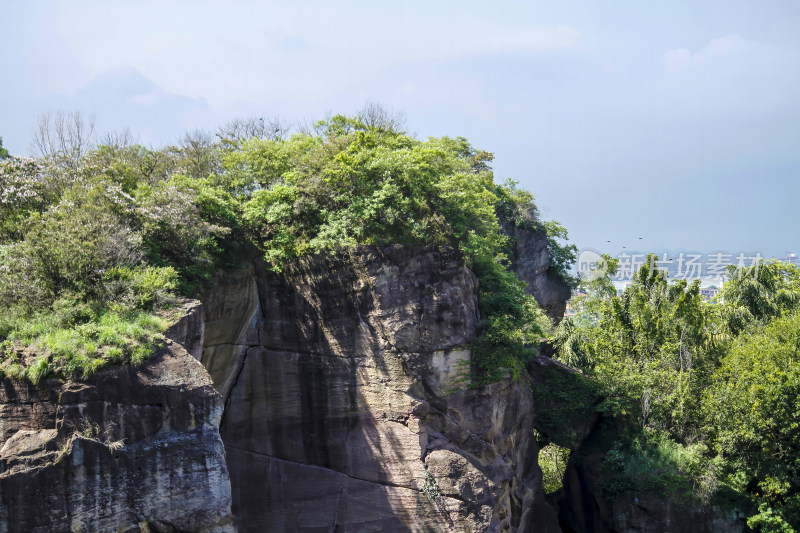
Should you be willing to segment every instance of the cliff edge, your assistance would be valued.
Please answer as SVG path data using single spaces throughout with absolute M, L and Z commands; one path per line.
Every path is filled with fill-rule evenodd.
M 559 531 L 556 513 L 545 503 L 533 430 L 535 411 L 529 380 L 503 381 L 475 390 L 459 390 L 457 378 L 469 363 L 478 320 L 476 278 L 453 251 L 391 246 L 382 248 L 364 247 L 338 257 L 313 257 L 298 262 L 283 277 L 275 276 L 258 259 L 221 275 L 206 304 L 206 334 L 202 360 L 226 403 L 221 429 L 231 475 L 233 507 L 241 531 L 475 531 Z
M 224 533 L 236 531 L 230 508 L 230 483 L 218 427 L 222 412 L 222 400 L 201 364 L 176 342 L 170 341 L 139 368 L 127 366 L 104 370 L 84 381 L 63 381 L 51 379 L 36 386 L 6 379 L 0 382 L 0 531 L 39 532 L 43 533 L 77 531 L 186 531 Z

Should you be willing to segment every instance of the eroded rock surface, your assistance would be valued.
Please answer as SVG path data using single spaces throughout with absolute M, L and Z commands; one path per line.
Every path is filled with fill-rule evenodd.
M 123 367 L 106 370 L 83 382 L 63 382 L 53 379 L 39 386 L 5 380 L 0 383 L 0 532 L 149 531 L 235 532 L 230 507 L 230 484 L 218 427 L 222 412 L 222 400 L 201 364 L 177 343 L 171 342 L 139 368 Z
M 528 284 L 528 292 L 533 295 L 539 304 L 556 324 L 563 318 L 567 302 L 571 295 L 571 288 L 561 279 L 551 271 L 551 260 L 548 249 L 548 241 L 546 231 L 540 228 L 524 228 L 509 224 L 504 224 L 503 229 L 505 233 L 514 239 L 514 250 L 511 267 L 518 277 Z
M 221 430 L 231 474 L 234 510 L 241 531 L 558 531 L 556 513 L 544 502 L 533 434 L 534 405 L 528 381 L 496 383 L 480 390 L 453 391 L 457 378 L 469 360 L 478 317 L 475 277 L 452 252 L 403 247 L 363 248 L 346 257 L 309 259 L 296 265 L 285 279 L 270 274 L 258 260 L 221 276 L 206 305 L 205 347 L 202 360 L 226 401 Z
M 258 259 L 243 263 L 242 268 L 221 274 L 206 304 L 205 344 L 202 358 L 226 404 L 221 429 L 231 475 L 233 507 L 240 531 L 359 531 L 551 532 L 562 531 L 689 531 L 683 526 L 696 521 L 706 531 L 737 531 L 735 523 L 713 509 L 680 507 L 667 498 L 606 501 L 601 484 L 602 449 L 594 443 L 602 426 L 596 407 L 600 399 L 586 379 L 572 369 L 544 356 L 530 362 L 527 375 L 517 381 L 501 381 L 477 390 L 467 390 L 456 382 L 469 362 L 478 319 L 477 280 L 453 252 L 392 246 L 385 248 L 363 247 L 345 256 L 309 258 L 294 265 L 284 277 L 270 273 Z M 543 495 L 534 429 L 548 440 L 573 450 L 562 499 L 549 502 Z
M 619 429 L 613 421 L 600 418 L 590 432 L 571 456 L 565 472 L 564 486 L 557 503 L 563 531 L 567 533 L 598 532 L 645 533 L 677 532 L 718 533 L 741 533 L 747 529 L 742 515 L 734 511 L 726 511 L 715 505 L 705 505 L 690 501 L 680 494 L 640 494 L 636 496 L 617 496 L 610 499 L 603 488 L 604 475 L 603 468 L 604 456 L 614 443 Z

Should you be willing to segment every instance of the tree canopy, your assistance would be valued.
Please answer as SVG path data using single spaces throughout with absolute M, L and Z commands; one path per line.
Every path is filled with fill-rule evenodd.
M 752 513 L 748 523 L 758 531 L 790 531 L 800 526 L 800 404 L 797 397 L 800 390 L 800 269 L 793 264 L 770 261 L 745 269 L 730 268 L 719 298 L 709 303 L 700 299 L 698 282 L 668 282 L 665 271 L 654 270 L 650 260 L 636 272 L 633 282 L 618 296 L 607 278 L 614 270 L 613 259 L 607 275 L 586 283 L 587 299 L 576 304 L 582 311 L 560 323 L 555 339 L 560 359 L 581 369 L 598 387 L 605 399 L 600 409 L 623 424 L 625 430 L 606 456 L 608 492 L 666 491 L 674 497 L 686 493 L 705 502 L 735 502 Z
M 337 115 L 291 134 L 285 128 L 244 121 L 222 127 L 216 138 L 202 132 L 187 133 L 177 145 L 155 150 L 128 143 L 130 135 L 108 137 L 108 144 L 92 147 L 93 127 L 76 114 L 42 118 L 37 136 L 42 154 L 38 159 L 10 158 L 0 163 L 0 269 L 5 273 L 0 282 L 0 339 L 4 355 L 0 369 L 8 375 L 36 380 L 47 375 L 82 376 L 110 363 L 139 360 L 158 341 L 161 318 L 181 296 L 201 296 L 214 272 L 236 258 L 239 250 L 256 247 L 276 273 L 303 255 L 334 253 L 358 245 L 406 244 L 453 248 L 480 278 L 479 299 L 482 315 L 474 360 L 477 382 L 520 371 L 533 343 L 547 333 L 551 325 L 521 282 L 507 267 L 511 238 L 503 232 L 503 224 L 547 228 L 539 218 L 531 195 L 516 188 L 515 182 L 496 183 L 490 166 L 493 154 L 473 148 L 464 138 L 416 139 L 399 130 L 402 120 L 371 107 L 355 117 Z M 565 253 L 556 261 L 565 274 L 573 248 L 562 244 L 567 231 L 553 224 L 552 247 Z

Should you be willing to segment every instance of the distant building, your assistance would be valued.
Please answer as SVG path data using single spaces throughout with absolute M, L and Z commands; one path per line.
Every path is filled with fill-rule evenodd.
M 719 293 L 719 289 L 716 287 L 707 287 L 699 289 L 700 295 L 703 299 L 707 301 L 712 299 Z

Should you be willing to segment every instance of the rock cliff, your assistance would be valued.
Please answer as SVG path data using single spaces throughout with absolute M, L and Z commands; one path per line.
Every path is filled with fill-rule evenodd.
M 548 249 L 548 240 L 546 231 L 540 228 L 536 229 L 526 229 L 508 223 L 503 225 L 503 232 L 513 239 L 512 269 L 520 279 L 527 283 L 529 292 L 555 323 L 559 322 L 562 318 L 566 309 L 566 304 L 571 295 L 571 288 L 559 277 L 552 272 L 550 255 Z
M 269 273 L 257 259 L 220 276 L 206 304 L 205 345 L 202 358 L 226 404 L 220 431 L 225 444 L 232 485 L 233 505 L 240 531 L 559 531 L 556 514 L 543 498 L 533 427 L 535 412 L 530 385 L 526 379 L 496 383 L 483 389 L 454 391 L 456 378 L 470 359 L 469 343 L 473 340 L 478 319 L 476 279 L 454 252 L 392 246 L 384 248 L 365 247 L 339 258 L 313 258 L 300 262 L 282 278 Z
M 557 504 L 560 509 L 561 526 L 565 533 L 597 532 L 658 533 L 667 531 L 701 533 L 739 533 L 747 529 L 742 515 L 734 511 L 726 511 L 715 505 L 704 505 L 689 501 L 680 494 L 643 494 L 608 498 L 603 489 L 603 458 L 615 440 L 618 430 L 613 421 L 595 417 L 596 423 L 589 433 L 580 441 L 571 456 L 565 473 L 563 489 Z
M 226 403 L 220 430 L 231 475 L 233 508 L 241 532 L 298 531 L 612 532 L 665 531 L 742 531 L 742 521 L 711 508 L 676 504 L 667 496 L 609 501 L 602 490 L 602 449 L 595 443 L 610 427 L 597 413 L 598 397 L 584 376 L 546 356 L 533 360 L 522 380 L 498 382 L 478 390 L 465 390 L 455 382 L 470 360 L 478 317 L 476 278 L 454 252 L 393 246 L 383 248 L 365 247 L 338 257 L 314 257 L 298 262 L 281 277 L 269 272 L 259 258 L 244 262 L 240 269 L 220 274 L 207 302 L 203 360 Z M 560 499 L 545 499 L 537 459 L 536 434 L 573 451 Z M 543 260 L 518 259 L 515 265 L 520 276 L 531 278 L 530 289 L 545 287 L 553 313 L 563 308 Z M 522 249 L 543 238 L 521 236 L 517 242 Z
M 600 481 L 602 459 L 615 427 L 596 413 L 597 396 L 581 375 L 544 355 L 530 362 L 522 379 L 501 381 L 473 391 L 457 383 L 469 364 L 478 318 L 477 278 L 452 251 L 392 246 L 360 248 L 336 257 L 312 257 L 297 262 L 278 277 L 257 256 L 219 275 L 204 304 L 188 303 L 168 335 L 173 341 L 141 367 L 108 369 L 83 382 L 49 381 L 38 386 L 7 381 L 0 383 L 0 531 L 165 531 L 254 532 L 275 531 L 573 532 L 742 531 L 743 521 L 714 509 L 673 504 L 669 498 L 652 497 L 605 499 Z M 549 276 L 546 237 L 519 233 L 514 268 L 540 303 L 557 319 L 570 289 Z M 544 498 L 536 435 L 572 450 L 560 499 Z
M 223 405 L 203 367 L 177 343 L 171 341 L 140 368 L 122 367 L 102 371 L 93 377 L 81 382 L 50 380 L 37 386 L 5 380 L 0 383 L 0 532 L 160 531 L 235 532 L 230 506 L 230 484 L 218 427 Z

